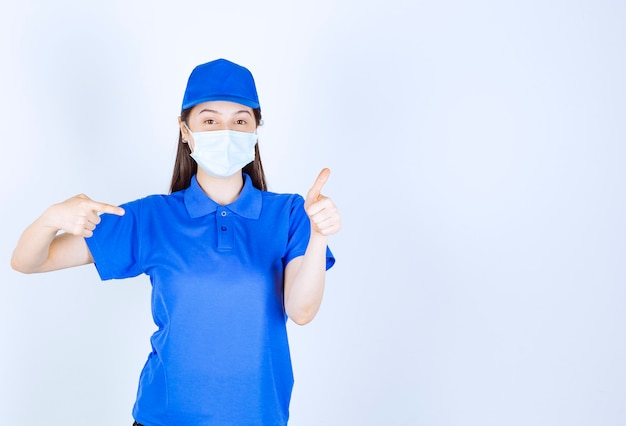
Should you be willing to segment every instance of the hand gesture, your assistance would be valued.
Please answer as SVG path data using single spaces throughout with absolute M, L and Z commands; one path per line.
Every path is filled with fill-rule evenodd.
M 333 234 L 339 231 L 341 227 L 341 219 L 338 210 L 331 199 L 321 194 L 321 190 L 331 174 L 329 168 L 324 168 L 320 173 L 315 182 L 307 194 L 304 206 L 306 212 L 310 219 L 312 232 L 325 236 Z
M 120 207 L 92 200 L 84 194 L 80 194 L 69 199 L 61 203 L 53 205 L 47 212 L 47 223 L 57 229 L 73 235 L 89 238 L 93 235 L 93 230 L 101 221 L 99 213 L 108 213 L 120 216 L 124 215 L 124 210 Z

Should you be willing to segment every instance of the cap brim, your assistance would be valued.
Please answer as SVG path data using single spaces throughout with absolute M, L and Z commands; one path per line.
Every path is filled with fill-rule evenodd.
M 225 101 L 237 103 L 254 109 L 260 107 L 259 103 L 251 99 L 229 95 L 216 95 L 212 96 L 196 99 L 190 100 L 185 102 L 182 106 L 182 111 L 192 107 L 205 102 L 218 101 Z

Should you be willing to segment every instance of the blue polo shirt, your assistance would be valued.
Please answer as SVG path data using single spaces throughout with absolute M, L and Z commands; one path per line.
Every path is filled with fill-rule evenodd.
M 158 329 L 151 337 L 152 349 L 140 377 L 137 399 L 133 411 L 134 419 L 146 426 L 287 425 L 293 380 L 283 300 L 283 278 L 285 266 L 293 259 L 305 253 L 310 233 L 309 220 L 303 209 L 304 199 L 296 194 L 278 194 L 255 189 L 248 176 L 244 174 L 245 182 L 241 194 L 234 203 L 224 206 L 217 204 L 205 194 L 194 177 L 189 188 L 169 195 L 155 195 L 124 204 L 125 216 L 104 215 L 91 238 L 86 239 L 101 280 L 118 279 L 148 274 L 152 285 L 152 315 Z M 332 253 L 327 248 L 327 270 L 335 263 Z

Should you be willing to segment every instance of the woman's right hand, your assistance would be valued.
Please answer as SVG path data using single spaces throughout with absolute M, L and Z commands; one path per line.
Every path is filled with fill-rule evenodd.
M 51 206 L 44 214 L 46 225 L 72 235 L 88 238 L 92 236 L 95 228 L 101 221 L 99 213 L 108 213 L 120 216 L 124 215 L 124 210 L 120 207 L 95 201 L 83 194 L 79 194 L 63 202 Z
M 23 232 L 13 253 L 11 264 L 14 270 L 26 273 L 43 272 L 55 270 L 92 263 L 93 259 L 85 240 L 93 235 L 93 231 L 101 221 L 99 213 L 108 213 L 123 216 L 125 211 L 120 207 L 92 200 L 84 194 L 80 194 L 60 203 L 51 206 Z

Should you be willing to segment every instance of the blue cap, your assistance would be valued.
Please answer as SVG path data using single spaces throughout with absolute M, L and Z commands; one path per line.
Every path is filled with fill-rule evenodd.
M 182 111 L 204 102 L 215 101 L 228 101 L 242 104 L 251 108 L 259 108 L 260 106 L 253 76 L 248 69 L 225 59 L 218 59 L 195 67 L 188 80 L 182 104 Z

